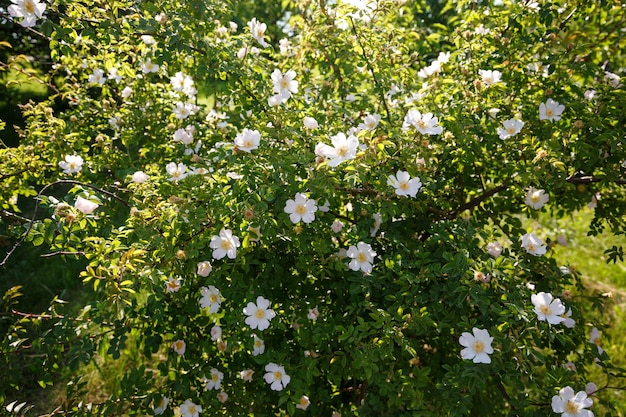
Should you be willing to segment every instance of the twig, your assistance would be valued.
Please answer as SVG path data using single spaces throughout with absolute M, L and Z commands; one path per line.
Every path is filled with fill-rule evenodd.
M 67 255 L 82 256 L 86 255 L 84 251 L 58 251 L 54 252 L 45 254 L 41 254 L 40 257 L 44 258 L 55 257 L 53 256 L 63 255 Z
M 373 79 L 375 85 L 379 91 L 381 100 L 386 114 L 385 118 L 389 124 L 390 113 L 385 96 L 385 95 L 375 74 L 374 68 L 372 66 L 369 57 L 368 57 L 364 46 L 358 34 L 354 21 L 350 15 L 349 18 L 352 28 L 357 41 L 361 49 L 363 58 Z
M 4 267 L 10 258 L 17 249 L 23 243 L 30 233 L 37 216 L 41 200 L 38 198 L 48 189 L 56 185 L 63 184 L 74 184 L 87 187 L 109 196 L 119 201 L 130 209 L 130 204 L 113 193 L 92 185 L 73 180 L 58 180 L 43 187 L 36 196 L 36 200 L 32 218 L 29 222 L 26 230 L 21 238 L 20 238 L 6 255 L 0 265 L 0 267 Z

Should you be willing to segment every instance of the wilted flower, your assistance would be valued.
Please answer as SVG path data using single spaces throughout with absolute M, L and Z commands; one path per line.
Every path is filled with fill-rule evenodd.
M 246 382 L 250 382 L 252 379 L 254 372 L 255 371 L 251 370 L 247 369 L 249 370 L 244 370 L 240 372 L 240 378 Z
M 499 257 L 500 256 L 502 251 L 502 247 L 500 243 L 496 241 L 487 244 L 487 250 L 488 254 L 495 258 Z
M 185 353 L 186 349 L 186 344 L 183 340 L 179 339 L 172 343 L 172 348 L 178 355 L 182 355 Z
M 216 325 L 215 325 L 210 329 L 211 339 L 213 341 L 217 341 L 221 339 L 222 335 L 222 330 L 220 326 Z
M 203 277 L 206 277 L 212 271 L 212 267 L 209 261 L 202 261 L 197 264 L 197 274 Z
M 297 409 L 306 410 L 310 404 L 310 401 L 308 397 L 303 395 L 299 400 L 296 406 Z
M 317 306 L 312 309 L 309 309 L 309 311 L 307 315 L 308 319 L 315 321 L 318 319 L 319 315 L 319 311 Z
M 228 395 L 226 392 L 222 391 L 217 394 L 217 398 L 219 402 L 224 403 L 228 400 Z
M 75 203 L 75 207 L 82 213 L 87 215 L 93 213 L 99 206 L 100 205 L 96 203 L 83 198 L 79 196 L 76 201 Z
M 178 292 L 181 287 L 181 279 L 180 277 L 176 278 L 170 277 L 166 283 L 166 291 L 171 293 Z

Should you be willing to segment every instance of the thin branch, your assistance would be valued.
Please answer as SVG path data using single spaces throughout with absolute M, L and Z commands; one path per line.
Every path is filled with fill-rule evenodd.
M 389 123 L 390 113 L 384 93 L 376 76 L 374 69 L 371 64 L 369 57 L 368 57 L 364 46 L 360 37 L 358 33 L 353 18 L 349 17 L 354 34 L 359 45 L 361 49 L 363 58 L 373 79 L 375 85 L 380 92 L 380 98 L 386 113 L 385 120 L 386 118 Z
M 53 256 L 63 255 L 84 256 L 86 252 L 82 251 L 58 251 L 50 253 L 42 254 L 41 253 L 40 257 L 44 258 L 55 257 Z
M 574 184 L 587 184 L 600 182 L 605 181 L 605 178 L 595 177 L 590 175 L 580 176 L 576 176 L 573 174 L 566 179 L 567 182 Z M 626 185 L 626 180 L 615 180 L 611 182 L 621 185 Z
M 451 219 L 460 213 L 466 210 L 471 209 L 479 205 L 484 201 L 501 191 L 505 190 L 509 185 L 505 182 L 482 194 L 478 196 L 473 198 L 456 209 L 449 212 L 445 217 L 447 219 Z
M 39 198 L 47 189 L 60 184 L 72 184 L 84 186 L 90 188 L 117 200 L 130 209 L 130 204 L 113 193 L 92 185 L 73 180 L 58 180 L 43 187 L 39 192 L 36 199 L 32 217 L 25 232 L 6 255 L 0 265 L 0 267 L 4 267 L 10 258 L 20 245 L 21 246 L 30 233 L 36 220 L 41 200 Z

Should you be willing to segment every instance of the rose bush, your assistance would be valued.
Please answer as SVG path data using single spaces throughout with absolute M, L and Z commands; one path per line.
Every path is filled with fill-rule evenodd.
M 587 415 L 603 392 L 580 393 L 588 382 L 586 366 L 602 366 L 611 379 L 625 376 L 589 337 L 593 325 L 585 315 L 601 298 L 585 290 L 579 275 L 550 257 L 557 238 L 524 222 L 545 210 L 558 217 L 594 203 L 596 210 L 591 232 L 624 233 L 625 98 L 620 77 L 624 67 L 623 11 L 619 3 L 559 2 L 454 2 L 386 1 L 286 1 L 278 21 L 265 21 L 219 1 L 187 2 L 75 1 L 46 1 L 45 13 L 23 14 L 49 41 L 55 69 L 45 77 L 56 89 L 48 101 L 23 108 L 29 122 L 18 148 L 2 149 L 2 209 L 23 221 L 9 228 L 19 246 L 23 239 L 61 256 L 85 258 L 87 265 L 80 277 L 94 290 L 94 298 L 74 317 L 55 304 L 46 318 L 55 321 L 54 331 L 41 335 L 49 371 L 68 356 L 73 370 L 99 356 L 116 358 L 133 344 L 141 365 L 127 370 L 109 399 L 99 404 L 83 404 L 80 373 L 68 388 L 68 401 L 54 412 L 69 415 L 298 415 L 417 415 Z M 16 319 L 2 346 L 8 352 L 19 352 L 26 322 Z M 19 215 L 20 202 L 37 196 L 34 210 Z M 607 252 L 614 261 L 622 260 L 621 247 Z M 30 3 L 14 0 L 13 11 Z M 67 110 L 52 109 L 60 101 Z

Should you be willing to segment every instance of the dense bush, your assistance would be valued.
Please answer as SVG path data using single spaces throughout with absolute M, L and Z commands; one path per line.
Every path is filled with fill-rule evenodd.
M 577 273 L 550 257 L 558 236 L 542 235 L 525 225 L 543 209 L 558 217 L 591 204 L 596 209 L 591 231 L 624 234 L 625 99 L 620 76 L 624 67 L 624 10 L 616 2 L 518 2 L 490 5 L 467 1 L 445 3 L 402 1 L 286 2 L 279 21 L 260 21 L 223 1 L 118 1 L 48 2 L 44 13 L 25 21 L 49 40 L 54 76 L 64 80 L 48 101 L 25 107 L 29 122 L 18 148 L 2 149 L 2 208 L 15 224 L 6 227 L 17 238 L 48 247 L 52 255 L 84 258 L 89 264 L 80 275 L 97 295 L 80 313 L 66 313 L 59 299 L 44 318 L 54 324 L 38 341 L 47 355 L 42 365 L 51 373 L 65 360 L 74 372 L 84 363 L 135 348 L 139 365 L 126 372 L 108 401 L 88 406 L 81 402 L 82 376 L 76 375 L 60 413 L 87 415 L 173 415 L 297 415 L 302 408 L 312 415 L 545 415 L 590 416 L 605 387 L 587 386 L 587 366 L 603 366 L 611 378 L 623 376 L 597 342 L 602 323 L 590 323 L 584 313 L 602 300 L 586 291 Z M 1 348 L 8 353 L 24 348 L 27 321 L 16 319 Z M 19 223 L 21 202 L 36 196 L 36 207 Z M 15 0 L 9 12 L 19 22 L 29 0 Z M 622 248 L 607 251 L 614 261 L 622 261 Z M 69 109 L 58 113 L 51 106 L 62 101 Z

